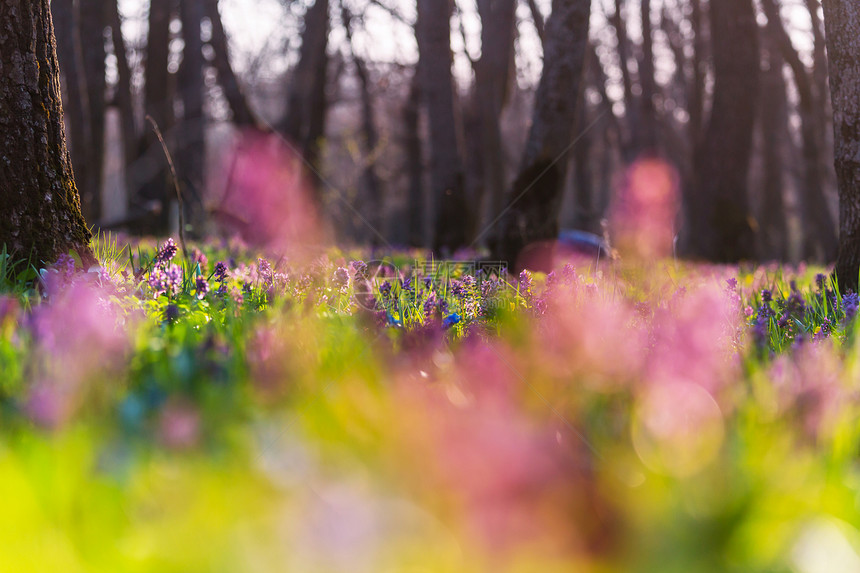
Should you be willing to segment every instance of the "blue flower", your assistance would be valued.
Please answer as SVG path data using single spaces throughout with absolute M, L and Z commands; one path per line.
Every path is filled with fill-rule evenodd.
M 442 325 L 443 329 L 450 329 L 453 325 L 457 324 L 461 321 L 461 317 L 455 313 L 447 316 L 443 321 Z

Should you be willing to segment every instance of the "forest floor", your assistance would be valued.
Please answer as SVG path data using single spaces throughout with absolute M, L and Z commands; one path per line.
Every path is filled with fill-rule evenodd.
M 415 253 L 399 253 L 380 261 L 363 261 L 361 252 L 332 251 L 302 265 L 267 258 L 236 243 L 203 243 L 184 256 L 173 242 L 127 247 L 102 236 L 94 244 L 103 266 L 84 272 L 70 256 L 41 271 L 0 258 L 0 555 L 8 571 L 368 571 L 860 571 L 860 399 L 856 294 L 844 294 L 815 269 L 708 267 L 664 262 L 567 265 L 546 276 L 417 259 Z

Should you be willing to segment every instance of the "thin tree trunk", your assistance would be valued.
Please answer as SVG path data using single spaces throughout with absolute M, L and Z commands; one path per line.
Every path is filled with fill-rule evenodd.
M 363 59 L 355 53 L 352 27 L 353 17 L 345 3 L 341 1 L 341 8 L 342 18 L 360 86 L 362 117 L 362 127 L 365 151 L 364 167 L 362 171 L 362 178 L 368 199 L 368 210 L 370 214 L 370 222 L 376 232 L 371 233 L 371 242 L 374 247 L 378 245 L 384 222 L 384 199 L 382 191 L 382 183 L 376 171 L 376 158 L 378 154 L 379 136 L 377 131 L 373 101 L 370 91 L 370 81 L 369 72 Z
M 169 140 L 175 120 L 174 113 L 174 82 L 168 68 L 169 59 L 170 25 L 174 15 L 175 0 L 151 0 L 148 21 L 149 27 L 145 59 L 144 110 L 145 116 L 152 118 Z M 139 224 L 133 227 L 137 232 L 164 233 L 168 231 L 169 219 L 169 207 L 173 194 L 169 186 L 169 174 L 165 158 L 151 127 L 146 121 L 143 129 L 139 154 L 142 161 L 135 164 L 135 168 L 128 176 L 133 185 L 128 189 L 131 204 L 144 213 Z
M 312 165 L 314 169 L 318 169 L 317 158 L 325 124 L 325 115 L 327 107 L 325 93 L 328 63 L 327 51 L 329 28 L 329 0 L 316 0 L 305 15 L 305 28 L 302 34 L 302 45 L 299 55 L 299 61 L 293 71 L 287 103 L 287 113 L 281 124 L 281 132 L 294 143 L 299 146 L 306 161 Z
M 784 61 L 777 41 L 773 38 L 773 33 L 764 35 L 763 52 L 767 66 L 762 75 L 762 81 L 759 129 L 763 146 L 763 169 L 764 173 L 763 194 L 760 212 L 761 244 L 762 258 L 783 261 L 788 259 L 788 247 L 787 216 L 784 199 L 785 175 L 785 143 L 789 141 L 787 87 L 783 71 Z
M 824 262 L 834 260 L 838 249 L 836 227 L 827 204 L 824 192 L 824 177 L 822 171 L 823 161 L 820 155 L 823 139 L 817 127 L 818 119 L 814 81 L 793 45 L 791 39 L 782 22 L 775 0 L 762 0 L 762 6 L 768 19 L 768 29 L 793 73 L 798 94 L 801 125 L 802 150 L 804 159 L 804 182 L 801 192 L 801 211 L 804 221 L 802 258 L 807 259 L 819 259 L 818 246 L 822 246 Z
M 691 255 L 716 262 L 731 263 L 755 257 L 755 244 L 748 195 L 748 177 L 756 113 L 756 103 L 759 86 L 759 67 L 758 32 L 752 0 L 722 0 L 711 4 L 711 22 L 714 70 L 714 94 L 711 115 L 705 135 L 696 149 L 696 170 L 697 182 L 695 193 L 688 196 L 686 238 Z
M 658 126 L 655 99 L 657 95 L 657 88 L 656 84 L 653 47 L 653 38 L 651 16 L 651 0 L 641 0 L 642 46 L 642 58 L 639 72 L 642 91 L 641 100 L 641 134 L 640 138 L 642 149 L 638 150 L 650 154 L 657 152 L 658 148 Z
M 478 212 L 473 221 L 476 225 L 483 219 L 482 214 L 488 214 L 488 220 L 493 221 L 500 215 L 507 181 L 500 121 L 502 112 L 507 102 L 512 78 L 514 46 L 516 0 L 478 0 L 477 4 L 482 24 L 482 55 L 476 66 L 476 103 L 480 113 L 483 168 L 483 179 L 476 202 Z M 473 228 L 472 236 L 479 231 Z
M 80 28 L 85 80 L 87 88 L 87 101 L 89 105 L 90 134 L 91 138 L 88 144 L 87 176 L 85 180 L 78 179 L 81 191 L 82 212 L 89 221 L 97 221 L 101 215 L 102 201 L 101 197 L 104 179 L 106 86 L 106 63 L 105 34 L 106 24 L 105 5 L 103 0 L 79 0 L 80 12 Z
M 547 23 L 544 50 L 544 67 L 536 95 L 532 124 L 518 175 L 507 197 L 507 212 L 502 221 L 502 241 L 496 247 L 496 254 L 516 268 L 529 262 L 520 256 L 524 248 L 534 243 L 557 240 L 559 228 L 558 218 L 573 138 L 577 107 L 583 84 L 583 74 L 588 44 L 588 29 L 591 6 L 590 0 L 554 0 L 552 13 Z
M 694 35 L 694 40 L 692 60 L 693 76 L 691 86 L 689 109 L 690 119 L 690 140 L 693 146 L 697 145 L 703 133 L 706 72 L 704 62 L 706 48 L 703 30 L 703 19 L 702 0 L 691 0 L 692 9 L 690 22 Z
M 420 61 L 416 64 L 415 75 L 412 80 L 408 97 L 403 109 L 404 139 L 403 147 L 406 158 L 409 186 L 407 200 L 408 234 L 408 244 L 414 247 L 424 246 L 424 230 L 425 212 L 423 182 L 422 142 L 419 131 L 420 103 L 421 99 L 419 73 Z
M 842 292 L 857 291 L 860 266 L 860 96 L 860 60 L 857 56 L 860 52 L 860 6 L 853 0 L 823 0 L 825 18 L 831 91 L 834 119 L 835 163 L 840 201 L 840 227 L 839 250 L 835 271 Z
M 206 64 L 203 54 L 203 44 L 201 36 L 201 22 L 204 16 L 203 0 L 180 0 L 180 9 L 184 42 L 183 59 L 178 75 L 178 90 L 183 109 L 182 123 L 177 135 L 177 168 L 181 180 L 184 184 L 182 189 L 186 212 L 186 218 L 199 232 L 204 224 L 205 175 L 206 159 L 206 120 L 204 112 L 204 68 Z
M 80 202 L 74 179 L 70 158 L 65 142 L 62 105 L 60 95 L 60 77 L 52 19 L 48 0 L 1 0 L 0 5 L 0 21 L 5 25 L 0 38 L 0 211 L 5 214 L 0 219 L 0 244 L 4 244 L 14 257 L 28 258 L 35 264 L 55 261 L 58 256 L 71 250 L 77 251 L 86 266 L 96 262 L 89 247 L 90 234 L 80 210 Z
M 435 203 L 434 248 L 438 253 L 443 250 L 452 251 L 467 244 L 467 236 L 470 226 L 470 209 L 465 193 L 465 175 L 461 151 L 462 145 L 458 131 L 459 119 L 455 113 L 454 84 L 452 73 L 453 57 L 450 46 L 450 21 L 453 4 L 451 0 L 418 0 L 417 40 L 421 61 L 421 93 L 429 118 L 432 193 Z
M 116 102 L 120 113 L 123 143 L 123 153 L 126 170 L 126 182 L 128 187 L 129 169 L 137 157 L 138 149 L 139 129 L 134 108 L 131 81 L 132 74 L 128 60 L 126 43 L 122 31 L 122 21 L 119 13 L 117 1 L 109 1 L 106 6 L 108 21 L 110 27 L 114 53 L 117 60 L 117 71 Z
M 218 75 L 218 79 L 231 110 L 234 124 L 240 127 L 249 127 L 260 130 L 262 125 L 250 105 L 230 62 L 228 40 L 218 8 L 218 0 L 205 0 L 206 15 L 211 23 L 212 34 L 210 42 L 214 53 L 214 59 L 213 63 Z
M 628 140 L 622 148 L 625 162 L 631 162 L 640 148 L 640 139 L 639 106 L 633 93 L 633 83 L 630 71 L 630 48 L 626 22 L 622 12 L 625 0 L 615 0 L 615 12 L 609 16 L 609 20 L 615 31 L 617 42 L 617 53 L 619 60 L 619 67 L 621 74 L 624 97 L 625 117 L 628 127 L 629 135 Z

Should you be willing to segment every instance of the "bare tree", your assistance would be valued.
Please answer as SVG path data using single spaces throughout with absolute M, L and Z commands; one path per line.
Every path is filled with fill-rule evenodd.
M 554 0 L 551 14 L 546 24 L 544 47 L 544 65 L 536 97 L 531 128 L 517 177 L 506 198 L 506 212 L 500 223 L 502 227 L 501 240 L 495 247 L 496 254 L 516 267 L 527 260 L 520 256 L 524 248 L 534 243 L 557 240 L 560 208 L 570 151 L 572 147 L 577 108 L 583 84 L 583 73 L 588 47 L 588 35 L 591 0 Z
M 824 0 L 823 4 L 825 13 L 827 50 L 829 61 L 831 93 L 834 118 L 835 150 L 835 164 L 840 201 L 840 227 L 839 250 L 835 271 L 842 292 L 857 291 L 860 268 L 860 96 L 860 60 L 857 56 L 860 52 L 860 6 L 852 0 Z
M 5 244 L 13 256 L 28 257 L 35 263 L 52 262 L 59 255 L 75 249 L 86 264 L 96 262 L 89 248 L 90 235 L 80 210 L 80 202 L 74 179 L 69 153 L 66 147 L 60 91 L 60 77 L 52 19 L 48 0 L 1 0 L 0 5 L 0 21 L 4 22 L 4 31 L 0 36 L 0 159 L 0 209 L 5 214 L 0 221 L 0 243 Z

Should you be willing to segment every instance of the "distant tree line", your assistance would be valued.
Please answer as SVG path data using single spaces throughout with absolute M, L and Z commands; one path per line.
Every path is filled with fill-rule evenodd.
M 275 133 L 291 142 L 307 169 L 307 179 L 331 218 L 347 222 L 352 211 L 375 232 L 350 224 L 338 225 L 342 239 L 431 247 L 441 255 L 480 245 L 511 261 L 529 244 L 555 239 L 561 224 L 600 234 L 618 176 L 639 158 L 660 158 L 677 168 L 683 197 L 676 224 L 679 253 L 695 259 L 729 263 L 744 260 L 837 260 L 839 275 L 856 288 L 847 271 L 860 257 L 858 90 L 858 6 L 849 0 L 785 2 L 778 0 L 477 0 L 475 13 L 454 0 L 416 0 L 415 6 L 380 0 L 282 0 L 286 8 L 301 17 L 301 38 L 283 82 L 281 115 L 258 109 L 260 96 L 247 88 L 253 77 L 237 75 L 217 0 L 149 0 L 146 38 L 132 42 L 124 36 L 118 3 L 95 0 L 52 0 L 71 157 L 86 221 L 102 225 L 115 224 L 143 234 L 167 232 L 174 195 L 162 151 L 148 119 L 159 125 L 176 157 L 191 229 L 205 233 L 212 217 L 205 161 L 214 85 L 237 127 Z M 413 33 L 418 61 L 409 67 L 369 61 L 356 37 L 368 38 L 371 7 Z M 103 218 L 106 111 L 117 109 L 129 211 L 125 221 L 110 223 Z M 525 72 L 523 62 L 535 61 L 522 39 L 535 35 L 543 52 L 539 80 Z M 330 185 L 350 169 L 357 173 L 345 190 Z M 349 209 L 338 208 L 329 195 L 345 191 Z M 454 60 L 468 60 L 471 74 L 454 74 Z M 348 103 L 359 120 L 344 120 L 337 108 Z M 25 10 L 16 1 L 2 0 L 10 14 Z M 479 38 L 465 28 L 470 18 L 481 25 Z

